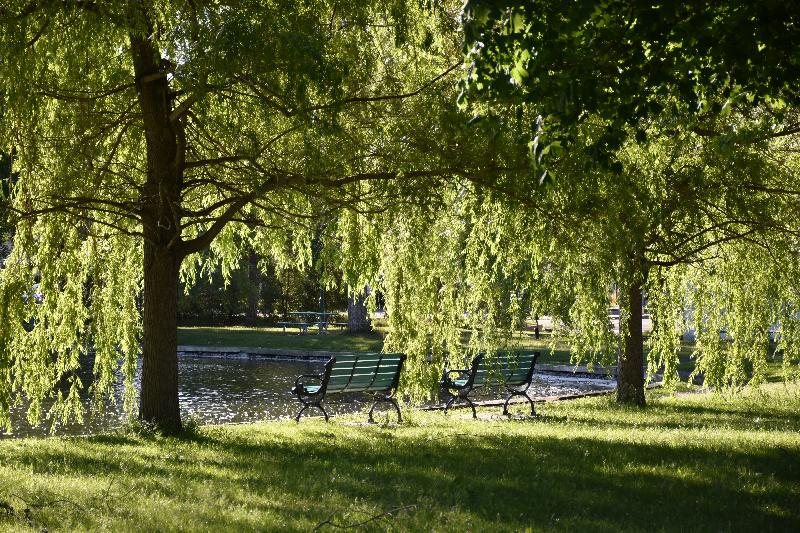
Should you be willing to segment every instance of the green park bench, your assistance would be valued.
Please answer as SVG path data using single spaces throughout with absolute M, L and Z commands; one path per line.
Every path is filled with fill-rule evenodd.
M 295 327 L 299 328 L 301 334 L 309 332 L 308 331 L 309 324 L 304 322 L 277 322 L 277 325 L 282 327 L 285 334 L 287 327 Z
M 292 391 L 303 405 L 295 418 L 298 423 L 302 414 L 308 407 L 315 406 L 323 412 L 326 422 L 329 417 L 322 404 L 327 395 L 333 393 L 359 392 L 372 394 L 374 401 L 369 411 L 369 421 L 373 422 L 373 412 L 378 402 L 387 402 L 394 406 L 398 416 L 398 422 L 402 421 L 400 409 L 392 395 L 397 388 L 400 374 L 406 355 L 401 353 L 365 353 L 361 354 L 340 354 L 333 357 L 327 362 L 322 373 L 318 375 L 302 375 L 298 377 Z
M 508 416 L 508 405 L 513 396 L 524 396 L 531 404 L 531 416 L 536 416 L 533 400 L 528 396 L 527 391 L 531 383 L 536 362 L 539 356 L 539 352 L 514 351 L 500 351 L 493 357 L 487 357 L 482 352 L 476 356 L 468 369 L 445 369 L 441 381 L 441 386 L 446 389 L 451 396 L 445 407 L 445 415 L 456 400 L 464 400 L 472 407 L 473 418 L 477 418 L 475 406 L 468 394 L 477 388 L 493 384 L 504 385 L 508 394 L 503 407 L 503 414 Z

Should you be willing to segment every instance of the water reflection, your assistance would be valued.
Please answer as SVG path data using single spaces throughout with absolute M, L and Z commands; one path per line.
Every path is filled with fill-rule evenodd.
M 179 361 L 180 390 L 179 399 L 183 415 L 195 417 L 201 424 L 240 423 L 294 416 L 301 405 L 289 391 L 297 375 L 319 373 L 325 364 L 321 361 L 284 361 L 259 358 L 202 357 L 182 356 Z M 569 376 L 538 375 L 529 393 L 536 397 L 570 394 L 587 391 L 613 388 L 613 381 L 606 380 L 574 378 Z M 55 435 L 77 435 L 97 432 L 118 427 L 124 423 L 125 417 L 120 405 L 108 404 L 105 414 L 86 419 L 86 424 L 74 424 L 58 427 Z M 332 414 L 366 411 L 370 400 L 360 395 L 332 395 L 326 402 L 326 409 Z M 50 434 L 50 424 L 46 422 L 36 428 L 27 423 L 23 408 L 17 407 L 12 410 L 13 434 L 0 432 L 0 437 L 41 436 Z M 492 390 L 481 396 L 499 397 Z M 121 399 L 121 387 L 117 386 L 117 397 Z M 310 415 L 320 414 L 312 410 Z

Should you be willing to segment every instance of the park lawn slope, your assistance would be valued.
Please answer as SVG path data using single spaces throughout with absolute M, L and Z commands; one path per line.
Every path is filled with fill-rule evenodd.
M 800 530 L 800 387 L 773 384 L 731 400 L 715 394 L 690 394 L 674 398 L 651 393 L 647 409 L 617 407 L 606 397 L 542 404 L 539 419 L 498 417 L 499 408 L 480 410 L 481 419 L 473 422 L 464 409 L 448 414 L 406 410 L 407 423 L 365 426 L 363 416 L 334 418 L 328 425 L 318 419 L 203 428 L 181 439 L 123 434 L 85 438 L 0 440 L 0 529 L 31 530 L 153 531 L 158 530 L 215 531 L 311 530 L 325 521 L 342 526 L 368 521 L 365 530 L 477 531 L 560 530 L 614 531 L 671 530 Z M 336 529 L 328 523 L 320 531 Z

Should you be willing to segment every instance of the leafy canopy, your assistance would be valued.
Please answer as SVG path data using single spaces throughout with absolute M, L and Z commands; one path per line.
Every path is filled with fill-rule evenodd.
M 15 169 L 20 173 L 11 204 L 17 225 L 13 254 L 7 259 L 0 284 L 3 317 L 0 329 L 0 425 L 7 425 L 10 405 L 26 400 L 31 420 L 40 420 L 43 401 L 55 395 L 51 418 L 79 416 L 78 391 L 85 386 L 76 372 L 83 356 L 94 356 L 92 389 L 98 410 L 112 394 L 119 362 L 126 381 L 125 405 L 133 411 L 136 393 L 133 384 L 142 331 L 140 309 L 146 244 L 160 245 L 182 259 L 182 278 L 191 282 L 201 264 L 220 263 L 227 276 L 245 250 L 254 250 L 282 266 L 307 266 L 312 260 L 311 242 L 320 228 L 325 228 L 325 257 L 336 257 L 352 283 L 357 277 L 353 265 L 365 260 L 358 217 L 428 202 L 428 192 L 444 177 L 467 174 L 467 166 L 451 156 L 483 139 L 457 137 L 457 125 L 464 122 L 452 105 L 456 69 L 460 64 L 455 15 L 447 6 L 424 12 L 416 3 L 237 1 L 164 1 L 33 3 L 13 0 L 0 7 L 0 147 L 16 150 Z M 152 101 L 143 88 L 166 83 L 165 102 Z M 153 124 L 158 106 L 170 109 L 162 124 Z M 39 305 L 30 296 L 37 285 L 44 297 Z M 153 235 L 170 235 L 164 242 L 152 242 Z M 141 73 L 145 63 L 157 66 Z
M 592 116 L 606 121 L 605 131 L 588 146 L 594 160 L 620 170 L 614 154 L 630 134 L 643 141 L 649 121 L 665 110 L 670 114 L 686 111 L 694 117 L 684 126 L 698 131 L 709 130 L 705 122 L 730 108 L 743 105 L 765 109 L 758 122 L 771 125 L 782 124 L 800 102 L 800 61 L 793 45 L 800 39 L 800 6 L 794 2 L 642 2 L 622 0 L 557 2 L 467 0 L 464 9 L 465 50 L 472 69 L 466 79 L 464 100 L 485 99 L 531 103 L 544 118 L 552 142 L 572 141 L 578 133 L 577 126 Z M 798 122 L 795 118 L 789 127 L 796 131 Z

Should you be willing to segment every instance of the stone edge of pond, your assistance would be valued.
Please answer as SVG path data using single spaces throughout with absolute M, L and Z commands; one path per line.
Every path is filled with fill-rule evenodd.
M 264 358 L 280 360 L 302 360 L 325 361 L 333 355 L 346 352 L 302 350 L 244 347 L 203 346 L 183 345 L 179 345 L 177 350 L 178 356 L 225 357 L 242 358 Z
M 603 396 L 611 395 L 616 393 L 616 389 L 609 389 L 607 390 L 589 391 L 571 394 L 533 397 L 533 403 L 540 404 L 561 401 L 573 400 L 590 397 Z M 473 401 L 476 407 L 491 407 L 502 406 L 506 399 L 492 399 L 490 400 L 481 400 Z M 419 409 L 425 411 L 444 411 L 444 405 L 421 406 Z M 517 397 L 511 399 L 509 405 L 528 403 L 526 399 Z M 451 405 L 450 410 L 470 407 L 465 402 Z M 661 383 L 651 383 L 645 386 L 649 390 L 662 387 Z

